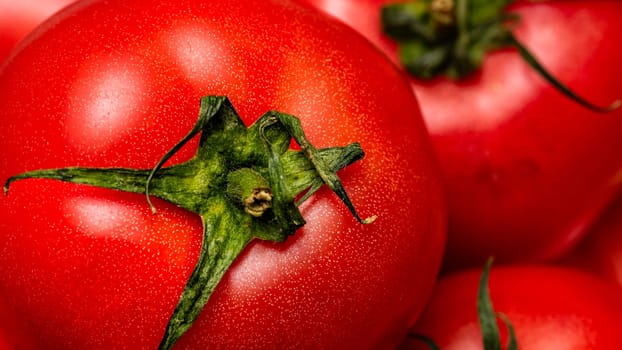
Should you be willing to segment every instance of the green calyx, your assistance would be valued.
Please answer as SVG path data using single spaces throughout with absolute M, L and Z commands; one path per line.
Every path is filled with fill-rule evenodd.
M 606 112 L 619 108 L 622 102 L 617 100 L 607 106 L 597 106 L 581 97 L 567 87 L 546 70 L 529 51 L 512 33 L 512 28 L 520 19 L 517 15 L 503 12 L 513 0 L 418 0 L 411 2 L 390 4 L 383 7 L 381 13 L 382 24 L 384 32 L 398 43 L 401 63 L 410 74 L 419 79 L 429 79 L 443 75 L 453 79 L 461 79 L 471 74 L 480 68 L 487 53 L 503 47 L 514 47 L 528 64 L 547 81 L 570 99 L 595 112 Z
M 494 258 L 490 257 L 486 262 L 479 281 L 477 300 L 477 316 L 482 336 L 482 344 L 484 350 L 502 350 L 502 346 L 500 332 L 497 320 L 498 319 L 503 323 L 508 333 L 508 341 L 505 349 L 510 350 L 518 350 L 518 343 L 514 327 L 510 320 L 505 314 L 495 311 L 491 298 L 489 288 L 489 277 Z M 409 338 L 419 341 L 431 350 L 439 350 L 440 348 L 432 338 L 422 334 L 410 333 Z
M 488 283 L 489 283 L 489 276 L 493 261 L 493 258 L 489 258 L 486 263 L 480 279 L 478 291 L 477 307 L 479 324 L 482 334 L 483 345 L 485 350 L 501 350 L 502 347 L 497 319 L 498 317 L 505 326 L 509 335 L 506 350 L 518 350 L 518 344 L 514 328 L 510 320 L 505 314 L 495 311 L 491 300 Z
M 149 197 L 153 195 L 200 215 L 203 223 L 203 240 L 198 261 L 173 312 L 160 345 L 160 349 L 169 349 L 192 325 L 229 267 L 252 239 L 282 242 L 306 223 L 297 207 L 324 184 L 336 193 L 360 223 L 373 223 L 375 216 L 361 220 L 335 172 L 364 157 L 364 153 L 357 142 L 346 146 L 317 149 L 308 141 L 297 117 L 274 111 L 268 112 L 247 129 L 227 98 L 220 96 L 209 96 L 201 99 L 199 119 L 188 135 L 163 156 L 153 169 L 95 168 L 74 167 L 32 171 L 13 176 L 6 181 L 4 189 L 6 195 L 12 182 L 32 178 L 44 178 L 145 194 L 149 205 L 155 214 L 155 208 Z M 180 148 L 199 133 L 201 134 L 198 150 L 194 157 L 186 162 L 168 167 L 163 166 Z M 300 151 L 289 149 L 292 137 L 300 147 Z
M 509 45 L 511 33 L 507 26 L 507 21 L 516 20 L 516 17 L 502 13 L 503 8 L 509 4 L 508 0 L 420 0 L 418 1 L 386 5 L 382 10 L 381 16 L 383 28 L 386 34 L 399 42 L 401 61 L 409 73 L 418 78 L 427 79 L 443 74 L 451 78 L 458 79 L 470 74 L 480 67 L 487 51 L 500 47 Z

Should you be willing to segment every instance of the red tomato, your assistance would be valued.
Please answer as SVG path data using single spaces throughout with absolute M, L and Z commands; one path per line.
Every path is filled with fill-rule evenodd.
M 613 204 L 590 230 L 586 236 L 575 249 L 561 259 L 560 262 L 565 265 L 569 265 L 585 269 L 590 272 L 621 285 L 622 285 L 622 197 L 618 197 Z
M 449 212 L 449 226 L 446 262 L 448 268 L 482 263 L 493 254 L 498 262 L 547 260 L 560 255 L 573 246 L 606 205 L 620 185 L 619 170 L 622 164 L 622 143 L 622 108 L 603 116 L 589 111 L 560 93 L 526 64 L 515 50 L 505 49 L 488 54 L 481 70 L 459 82 L 440 77 L 427 81 L 411 78 L 411 83 L 419 100 L 425 121 L 433 139 L 447 184 Z M 622 48 L 614 39 L 622 30 L 622 2 L 617 1 L 521 2 L 508 9 L 522 18 L 513 33 L 551 73 L 587 100 L 604 105 L 622 97 Z M 362 33 L 397 63 L 397 46 L 380 32 L 380 7 L 388 0 L 303 0 L 336 16 Z
M 360 225 L 332 192 L 322 189 L 300 207 L 307 224 L 283 244 L 253 241 L 225 275 L 197 321 L 177 344 L 179 348 L 338 348 L 344 346 L 360 349 L 391 347 L 399 342 L 420 312 L 431 290 L 442 258 L 445 218 L 440 177 L 412 90 L 399 71 L 356 32 L 318 12 L 281 0 L 199 1 L 82 1 L 53 19 L 55 24 L 31 37 L 0 73 L 0 120 L 5 132 L 0 141 L 0 180 L 27 170 L 73 166 L 98 167 L 151 168 L 196 123 L 200 97 L 208 95 L 227 95 L 247 126 L 270 109 L 299 116 L 309 140 L 320 148 L 359 141 L 367 156 L 339 174 L 361 216 L 379 215 L 372 225 Z M 0 293 L 28 319 L 28 328 L 45 349 L 123 349 L 156 348 L 199 253 L 202 228 L 200 217 L 166 202 L 153 200 L 159 213 L 152 215 L 143 195 L 40 179 L 15 182 L 8 197 L 0 199 Z M 197 150 L 196 138 L 172 158 L 171 164 L 188 160 Z
M 31 337 L 25 333 L 24 320 L 18 318 L 19 312 L 9 307 L 4 300 L 0 299 L 0 350 L 32 349 L 34 344 Z
M 621 289 L 614 285 L 574 269 L 539 266 L 492 267 L 489 280 L 490 297 L 496 312 L 505 314 L 514 327 L 519 349 L 524 350 L 559 349 L 603 350 L 618 349 L 622 338 L 619 327 L 622 322 L 622 308 Z M 482 349 L 482 337 L 478 320 L 476 303 L 481 271 L 476 269 L 451 274 L 441 278 L 425 311 L 411 332 L 429 337 L 443 350 L 459 349 L 463 350 Z M 399 349 L 428 349 L 421 342 L 410 338 Z M 504 325 L 499 323 L 502 344 L 507 344 L 507 332 Z
M 23 38 L 38 25 L 46 19 L 69 3 L 73 2 L 73 0 L 0 0 L 0 63 L 4 60 L 19 41 Z

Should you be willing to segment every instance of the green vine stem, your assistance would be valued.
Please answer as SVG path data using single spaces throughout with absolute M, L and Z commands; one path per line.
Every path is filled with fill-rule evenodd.
M 73 167 L 30 171 L 6 179 L 3 192 L 8 195 L 10 184 L 19 180 L 42 178 L 145 194 L 149 207 L 156 212 L 150 196 L 158 197 L 202 216 L 203 236 L 199 258 L 170 318 L 160 344 L 159 349 L 171 349 L 178 339 L 191 327 L 224 275 L 237 257 L 253 239 L 282 242 L 306 223 L 297 207 L 325 183 L 340 198 L 362 225 L 372 223 L 376 216 L 362 219 L 356 211 L 336 172 L 365 156 L 358 142 L 341 147 L 317 148 L 308 141 L 297 118 L 288 114 L 272 111 L 265 114 L 249 127 L 245 126 L 228 99 L 222 96 L 208 96 L 201 99 L 198 121 L 187 135 L 169 150 L 152 169 L 98 168 Z M 167 167 L 163 164 L 197 134 L 201 134 L 198 150 L 193 158 L 183 163 Z M 300 151 L 289 149 L 292 137 L 300 147 Z
M 509 319 L 505 314 L 495 311 L 490 295 L 489 286 L 489 277 L 494 258 L 489 258 L 485 264 L 484 268 L 480 277 L 477 298 L 477 312 L 478 320 L 482 336 L 483 350 L 502 350 L 501 339 L 497 319 L 501 320 L 508 332 L 508 342 L 506 350 L 518 350 L 518 343 L 513 325 Z M 440 350 L 440 346 L 438 346 L 432 338 L 421 334 L 413 333 L 409 333 L 409 338 L 414 339 L 423 343 L 431 350 Z
M 478 314 L 478 318 L 482 334 L 484 350 L 502 350 L 499 329 L 497 322 L 497 316 L 504 323 L 508 331 L 509 335 L 507 350 L 518 350 L 518 344 L 513 326 L 507 316 L 501 313 L 495 312 L 491 299 L 489 289 L 489 274 L 493 263 L 493 259 L 489 258 L 486 263 L 480 279 L 477 304 Z
M 605 106 L 599 106 L 588 101 L 573 91 L 549 72 L 545 68 L 535 57 L 512 33 L 512 27 L 521 19 L 515 14 L 503 12 L 512 0 L 419 0 L 411 2 L 390 4 L 383 7 L 381 13 L 382 24 L 384 32 L 398 43 L 401 63 L 410 74 L 419 79 L 429 79 L 443 74 L 451 79 L 460 79 L 481 68 L 486 53 L 504 47 L 512 47 L 516 49 L 525 62 L 550 84 L 567 97 L 590 110 L 601 113 L 609 112 L 622 106 L 622 100 L 618 99 Z

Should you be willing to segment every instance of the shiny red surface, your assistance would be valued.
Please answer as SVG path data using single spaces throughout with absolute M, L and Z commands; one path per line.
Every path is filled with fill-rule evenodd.
M 42 22 L 67 5 L 73 2 L 73 0 L 0 0 L 0 63 L 7 58 L 10 52 L 18 43 L 23 38 Z
M 415 98 L 407 82 L 387 60 L 353 30 L 314 11 L 283 1 L 109 1 L 83 1 L 32 36 L 0 74 L 0 119 L 5 135 L 0 140 L 0 179 L 32 169 L 74 166 L 151 168 L 195 124 L 201 95 L 227 95 L 247 124 L 272 109 L 299 116 L 309 140 L 320 148 L 360 141 L 367 157 L 339 174 L 361 216 L 378 215 L 373 225 L 360 226 L 334 194 L 322 189 L 300 208 L 308 224 L 282 245 L 253 242 L 224 278 L 196 323 L 180 341 L 177 348 L 334 348 L 345 343 L 357 348 L 392 346 L 399 342 L 422 309 L 433 286 L 444 248 L 445 214 L 438 171 Z M 143 196 L 52 181 L 31 180 L 14 183 L 9 196 L 0 200 L 0 295 L 15 306 L 43 349 L 131 349 L 156 347 L 199 252 L 202 225 L 198 216 L 157 200 L 158 215 L 152 215 Z M 171 162 L 187 160 L 196 150 L 196 140 L 180 151 Z
M 488 54 L 479 73 L 458 82 L 439 77 L 430 81 L 410 80 L 419 101 L 445 176 L 448 194 L 449 214 L 448 248 L 445 262 L 448 269 L 466 266 L 479 266 L 492 254 L 501 262 L 550 260 L 568 251 L 585 233 L 621 185 L 622 153 L 622 109 L 603 115 L 589 111 L 559 93 L 525 63 L 515 50 L 506 49 Z M 622 48 L 616 39 L 622 31 L 622 1 L 555 1 L 533 2 L 520 1 L 507 10 L 520 15 L 521 20 L 514 30 L 516 36 L 553 75 L 584 97 L 597 104 L 607 105 L 622 97 Z M 379 12 L 382 5 L 394 1 L 380 0 L 300 0 L 326 11 L 358 30 L 398 64 L 397 47 L 381 33 Z

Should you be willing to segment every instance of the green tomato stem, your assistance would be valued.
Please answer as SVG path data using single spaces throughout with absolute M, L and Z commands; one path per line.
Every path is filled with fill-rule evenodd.
M 488 259 L 481 276 L 478 292 L 477 305 L 479 322 L 482 333 L 484 349 L 487 350 L 501 350 L 501 344 L 497 322 L 496 315 L 490 298 L 490 294 L 488 285 L 489 273 L 494 259 Z
M 282 242 L 306 223 L 297 207 L 324 184 L 337 194 L 358 221 L 367 225 L 375 220 L 375 215 L 363 220 L 357 213 L 336 172 L 363 157 L 364 153 L 357 142 L 341 147 L 317 148 L 310 143 L 303 131 L 299 120 L 294 116 L 274 111 L 268 112 L 247 129 L 227 98 L 222 96 L 208 96 L 201 99 L 199 118 L 189 133 L 177 143 L 150 169 L 100 168 L 71 167 L 59 169 L 36 170 L 16 175 L 5 181 L 4 190 L 6 196 L 12 183 L 19 180 L 42 178 L 145 194 L 149 206 L 155 214 L 155 207 L 149 196 L 153 195 L 196 213 L 202 217 L 203 233 L 200 256 L 171 316 L 160 345 L 160 349 L 169 349 L 191 327 L 226 272 L 248 243 L 254 239 Z M 163 165 L 190 140 L 201 133 L 198 150 L 194 157 L 183 163 L 167 167 Z M 299 144 L 301 151 L 288 149 L 292 138 Z
M 485 350 L 502 350 L 497 318 L 501 319 L 508 330 L 509 336 L 507 350 L 517 350 L 518 344 L 513 326 L 508 317 L 504 314 L 496 312 L 493 306 L 490 295 L 489 286 L 488 287 L 490 271 L 493 263 L 493 258 L 489 258 L 485 264 L 483 271 L 480 278 L 477 301 L 478 318 L 482 335 L 483 345 Z
M 241 225 L 235 234 L 231 234 L 230 229 L 232 225 L 238 225 L 243 222 L 248 225 L 251 219 L 236 217 L 236 211 L 229 210 L 226 198 L 210 198 L 210 212 L 202 213 L 203 225 L 203 242 L 198 261 L 181 295 L 178 303 L 167 325 L 165 333 L 158 349 L 170 349 L 193 324 L 206 304 L 219 282 L 236 258 L 253 238 L 250 227 Z
M 509 35 L 509 41 L 518 51 L 522 58 L 537 72 L 548 82 L 564 95 L 578 103 L 584 107 L 595 112 L 602 113 L 606 113 L 619 108 L 622 102 L 619 98 L 607 106 L 598 106 L 586 100 L 573 91 L 560 81 L 543 67 L 542 65 L 528 49 L 518 40 L 513 35 Z
M 519 21 L 519 17 L 514 14 L 505 13 L 505 9 L 513 1 L 507 0 L 419 0 L 412 2 L 389 4 L 382 8 L 381 17 L 384 32 L 398 43 L 401 63 L 412 76 L 419 79 L 429 79 L 444 75 L 452 79 L 461 79 L 480 69 L 487 53 L 504 47 L 514 47 L 526 63 L 550 84 L 569 99 L 594 112 L 605 113 L 619 108 L 622 104 L 622 100 L 618 99 L 607 105 L 600 106 L 588 101 L 565 85 L 549 72 L 521 42 L 517 40 L 512 31 L 512 25 Z

